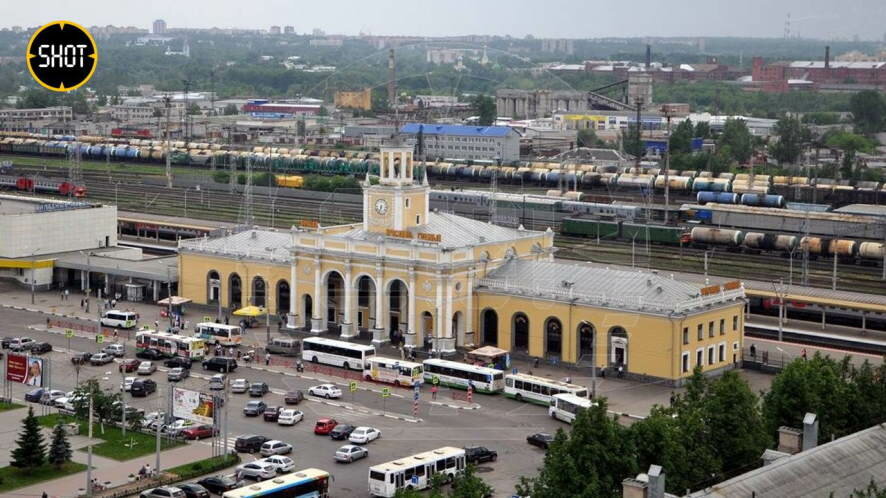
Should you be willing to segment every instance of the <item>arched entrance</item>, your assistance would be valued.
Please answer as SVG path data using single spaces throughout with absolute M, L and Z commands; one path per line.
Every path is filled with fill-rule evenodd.
M 525 313 L 519 312 L 513 315 L 512 324 L 513 350 L 518 351 L 528 352 L 529 347 L 530 325 L 528 316 Z
M 402 280 L 394 279 L 389 284 L 389 297 L 388 308 L 389 312 L 388 329 L 390 333 L 397 331 L 403 332 L 407 318 L 409 293 L 408 288 Z
M 302 306 L 303 314 L 302 316 L 304 327 L 309 328 L 311 327 L 311 320 L 313 316 L 313 301 L 311 295 L 305 293 L 302 297 Z
M 460 311 L 458 311 L 453 314 L 452 321 L 452 326 L 451 330 L 453 335 L 457 341 L 462 341 L 464 336 L 464 326 L 463 313 Z
M 620 364 L 626 371 L 628 366 L 628 338 L 626 330 L 622 327 L 616 326 L 610 329 L 608 333 L 609 352 L 608 356 L 608 360 L 611 366 L 618 367 Z
M 290 300 L 290 290 L 289 283 L 285 280 L 280 280 L 277 284 L 277 289 L 276 293 L 277 297 L 276 308 L 278 314 L 282 314 L 291 312 L 289 304 Z
M 579 363 L 595 364 L 594 348 L 595 342 L 595 329 L 593 325 L 588 322 L 584 321 L 579 324 L 577 331 L 577 342 L 579 346 L 578 357 L 577 359 Z
M 258 276 L 254 278 L 252 284 L 252 304 L 256 306 L 262 307 L 266 306 L 266 284 L 263 278 Z
M 221 285 L 219 273 L 212 269 L 207 275 L 207 304 L 217 304 L 220 297 Z
M 562 357 L 562 325 L 559 319 L 550 316 L 545 322 L 545 355 Z
M 422 337 L 425 344 L 428 344 L 433 337 L 434 325 L 434 317 L 432 313 L 428 311 L 424 311 L 421 315 L 421 323 Z
M 483 310 L 481 318 L 482 328 L 482 334 L 481 343 L 485 345 L 498 345 L 498 317 L 496 311 L 488 308 Z
M 374 327 L 377 319 L 376 300 L 376 285 L 374 281 L 371 277 L 365 275 L 358 278 L 356 285 L 357 291 L 357 327 L 361 329 L 368 329 Z
M 344 280 L 341 274 L 336 271 L 332 271 L 327 274 L 325 281 L 326 299 L 326 315 L 327 327 L 341 323 L 344 317 L 344 309 L 343 305 L 344 299 Z
M 234 273 L 229 276 L 229 307 L 233 310 L 242 308 L 242 281 L 238 274 Z

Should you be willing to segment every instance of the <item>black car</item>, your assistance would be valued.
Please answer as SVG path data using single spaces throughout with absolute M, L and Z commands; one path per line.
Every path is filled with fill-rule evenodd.
M 253 397 L 262 397 L 269 392 L 269 387 L 267 383 L 263 382 L 256 382 L 251 384 L 248 390 L 249 395 Z
M 14 338 L 12 337 L 3 337 L 1 338 L 0 339 L 0 346 L 2 346 L 2 349 L 8 349 L 11 342 Z
M 82 364 L 86 364 L 90 363 L 90 360 L 93 354 L 94 353 L 83 352 L 85 353 L 76 353 L 71 359 L 72 364 L 78 365 Z
M 554 436 L 548 433 L 537 433 L 531 435 L 527 437 L 527 442 L 531 445 L 539 447 L 547 450 L 549 446 L 554 439 Z
M 296 405 L 300 403 L 300 402 L 304 400 L 304 393 L 299 390 L 292 391 L 286 392 L 284 396 L 284 400 L 285 404 L 290 405 Z
M 184 492 L 186 498 L 210 498 L 210 492 L 203 486 L 199 484 L 189 483 L 183 484 L 176 484 L 175 486 L 180 489 Z
M 134 397 L 144 397 L 151 393 L 155 392 L 157 387 L 156 382 L 150 379 L 141 379 L 134 381 L 130 388 L 130 394 Z
M 26 393 L 24 399 L 28 402 L 40 402 L 41 398 L 42 398 L 43 394 L 46 390 L 42 388 L 37 388 Z
M 168 359 L 164 362 L 164 366 L 171 368 L 181 368 L 190 369 L 192 363 L 190 359 L 177 356 Z
M 31 352 L 35 354 L 40 354 L 47 353 L 52 351 L 52 347 L 50 343 L 46 342 L 39 342 L 34 344 L 31 348 Z
M 270 406 L 265 409 L 263 413 L 263 420 L 267 422 L 277 422 L 281 408 L 276 406 Z
M 211 370 L 226 373 L 235 371 L 237 367 L 237 361 L 233 358 L 221 357 L 217 356 L 205 360 L 201 363 L 204 370 Z
M 356 427 L 351 425 L 345 424 L 337 424 L 329 433 L 330 437 L 334 440 L 343 440 L 347 439 Z
M 476 446 L 474 447 L 464 447 L 467 464 L 468 463 L 480 463 L 490 461 L 494 462 L 497 458 L 497 452 L 484 447 Z
M 237 485 L 237 480 L 231 477 L 223 475 L 216 475 L 196 481 L 198 482 L 196 483 L 212 493 L 220 495 L 229 490 L 236 489 Z
M 237 452 L 244 453 L 253 453 L 259 451 L 261 447 L 269 438 L 257 435 L 243 435 L 238 437 L 235 441 L 234 447 Z
M 161 353 L 155 349 L 145 349 L 145 350 L 137 352 L 135 356 L 138 358 L 148 360 L 152 360 L 152 361 L 161 359 L 162 357 Z

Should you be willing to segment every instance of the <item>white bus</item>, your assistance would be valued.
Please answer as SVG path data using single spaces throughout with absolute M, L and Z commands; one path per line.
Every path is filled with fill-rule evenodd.
M 302 360 L 306 361 L 342 367 L 347 369 L 364 370 L 367 358 L 375 355 L 375 347 L 318 337 L 309 337 L 302 340 Z
M 218 345 L 226 347 L 233 346 L 239 346 L 242 341 L 242 329 L 237 325 L 231 325 L 209 322 L 203 322 L 196 325 L 194 331 L 194 336 L 202 339 L 207 343 L 213 345 Z
M 503 377 L 504 373 L 500 370 L 440 359 L 428 359 L 423 361 L 425 382 L 433 383 L 437 378 L 437 384 L 466 390 L 471 383 L 475 391 L 487 393 L 494 393 L 502 391 L 504 387 Z
M 203 340 L 199 338 L 178 335 L 160 331 L 160 332 L 148 329 L 137 332 L 136 337 L 136 351 L 139 353 L 149 349 L 157 350 L 164 357 L 171 357 L 178 356 L 196 361 L 201 360 L 205 355 L 205 344 Z
M 327 498 L 329 494 L 330 473 L 313 467 L 303 470 L 277 476 L 262 482 L 257 482 L 238 488 L 224 492 L 223 498 Z
M 413 387 L 417 381 L 420 385 L 423 381 L 423 368 L 422 364 L 390 358 L 377 356 L 366 358 L 363 375 L 366 380 L 370 380 L 395 384 L 407 387 Z
M 138 315 L 134 312 L 114 310 L 110 310 L 102 313 L 101 324 L 105 326 L 128 329 L 137 326 Z
M 408 489 L 421 490 L 429 487 L 434 474 L 445 474 L 447 480 L 464 471 L 466 465 L 464 449 L 452 447 L 444 447 L 369 467 L 369 495 L 386 498 L 393 497 L 399 489 Z
M 553 396 L 562 393 L 572 394 L 578 397 L 588 398 L 588 391 L 586 387 L 571 384 L 560 381 L 518 373 L 505 375 L 505 383 L 504 392 L 505 396 L 521 401 L 525 401 L 548 406 Z
M 551 417 L 571 424 L 579 411 L 590 408 L 593 403 L 590 399 L 569 394 L 565 394 L 552 395 L 548 412 Z

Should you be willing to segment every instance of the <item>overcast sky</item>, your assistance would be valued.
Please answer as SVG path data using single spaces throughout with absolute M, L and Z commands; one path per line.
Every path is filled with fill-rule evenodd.
M 727 36 L 782 37 L 787 15 L 791 14 L 791 31 L 804 37 L 850 39 L 856 35 L 865 40 L 882 40 L 886 31 L 886 0 L 632 0 L 628 1 L 594 0 L 253 0 L 39 0 L 32 3 L 13 0 L 0 0 L 0 24 L 34 26 L 58 19 L 70 20 L 85 25 L 132 25 L 148 28 L 154 19 L 163 18 L 170 27 L 235 27 L 268 29 L 270 25 L 293 25 L 299 34 L 319 27 L 329 33 L 353 34 L 426 35 L 485 34 L 521 36 L 583 38 L 633 36 Z

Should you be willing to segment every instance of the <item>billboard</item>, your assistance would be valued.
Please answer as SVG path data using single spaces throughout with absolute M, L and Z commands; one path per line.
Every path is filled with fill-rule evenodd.
M 42 358 L 10 353 L 7 357 L 6 362 L 6 377 L 7 381 L 22 383 L 30 386 L 43 387 L 44 362 Z
M 173 416 L 193 421 L 197 423 L 213 425 L 214 421 L 213 416 L 214 408 L 212 395 L 191 390 L 179 388 L 174 388 L 173 393 L 173 405 L 172 412 Z

